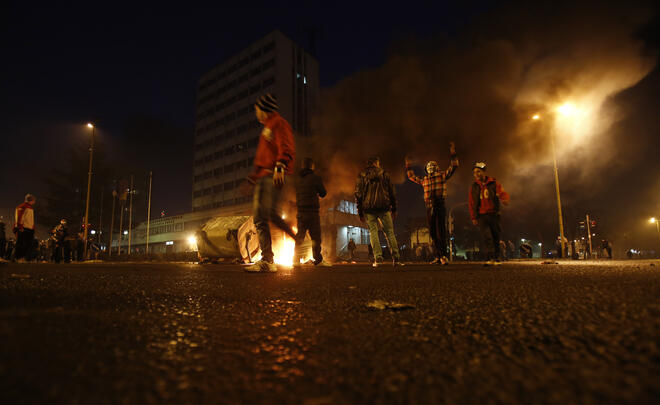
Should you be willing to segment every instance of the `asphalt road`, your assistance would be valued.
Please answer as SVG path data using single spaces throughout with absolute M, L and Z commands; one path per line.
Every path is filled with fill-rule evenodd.
M 660 261 L 547 264 L 532 262 L 509 263 L 493 268 L 468 263 L 448 266 L 410 265 L 400 272 L 388 266 L 377 270 L 363 265 L 346 265 L 320 269 L 282 270 L 275 274 L 249 274 L 232 265 L 158 264 L 8 264 L 0 266 L 0 403 L 144 404 L 179 403 L 300 403 L 304 404 L 359 403 L 551 403 L 555 404 L 660 403 Z

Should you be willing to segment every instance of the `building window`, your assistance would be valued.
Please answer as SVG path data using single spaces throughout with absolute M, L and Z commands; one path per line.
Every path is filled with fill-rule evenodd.
M 267 70 L 275 66 L 275 59 L 273 58 L 268 61 L 263 63 L 261 67 L 262 72 Z
M 275 83 L 275 79 L 274 77 L 270 77 L 269 79 L 264 80 L 262 84 L 262 88 L 265 88 L 274 84 Z
M 344 213 L 350 214 L 357 215 L 357 205 L 355 202 L 351 202 L 346 200 L 341 200 L 338 205 L 337 210 Z
M 233 172 L 234 168 L 234 164 L 230 164 L 225 166 L 224 167 L 224 173 L 228 173 Z
M 213 187 L 213 194 L 217 194 L 222 192 L 223 191 L 223 187 L 222 185 L 218 185 Z
M 212 188 L 208 187 L 210 188 L 207 188 L 203 190 L 203 194 L 204 196 L 209 195 L 212 193 Z
M 228 191 L 233 189 L 234 187 L 234 182 L 232 181 L 226 183 L 225 182 L 223 186 L 225 191 Z

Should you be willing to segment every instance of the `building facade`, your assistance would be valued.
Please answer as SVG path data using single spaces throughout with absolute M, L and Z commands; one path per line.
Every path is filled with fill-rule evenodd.
M 312 136 L 311 117 L 318 107 L 319 91 L 319 70 L 317 60 L 302 48 L 279 31 L 274 31 L 260 39 L 203 75 L 197 85 L 193 172 L 192 210 L 197 211 L 229 207 L 233 209 L 242 206 L 245 213 L 249 213 L 252 197 L 239 194 L 238 185 L 250 173 L 260 134 L 261 126 L 255 117 L 253 104 L 261 94 L 270 93 L 277 97 L 281 115 L 291 123 L 296 140 Z

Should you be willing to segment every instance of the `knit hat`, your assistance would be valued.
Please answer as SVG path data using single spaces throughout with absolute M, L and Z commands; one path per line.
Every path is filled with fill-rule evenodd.
M 255 105 L 264 112 L 269 113 L 280 110 L 278 105 L 276 97 L 270 93 L 266 93 L 259 97 L 256 102 Z
M 477 168 L 485 171 L 487 166 L 486 165 L 484 162 L 476 162 L 473 167 L 473 168 Z

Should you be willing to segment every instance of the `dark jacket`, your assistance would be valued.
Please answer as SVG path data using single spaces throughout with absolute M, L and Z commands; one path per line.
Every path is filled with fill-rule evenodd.
M 327 193 L 320 176 L 316 175 L 312 169 L 302 169 L 296 178 L 296 203 L 298 212 L 319 212 L 319 197 L 324 198 Z
M 363 217 L 364 213 L 383 211 L 390 211 L 395 214 L 397 208 L 396 203 L 396 195 L 389 174 L 382 169 L 374 166 L 369 166 L 358 175 L 355 191 L 355 197 L 357 205 L 358 214 Z

